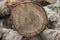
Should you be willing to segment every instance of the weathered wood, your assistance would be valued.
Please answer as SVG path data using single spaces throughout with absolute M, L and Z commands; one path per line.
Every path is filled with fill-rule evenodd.
M 53 15 L 51 15 L 49 19 L 51 22 L 56 22 L 58 20 L 57 16 Z
M 35 35 L 37 36 L 29 37 L 23 37 L 22 40 L 41 40 L 41 39 L 40 35 Z
M 48 2 L 52 3 L 56 3 L 57 0 L 45 0 Z
M 41 34 L 42 39 L 45 40 L 60 40 L 60 31 L 51 29 L 48 29 L 44 30 Z
M 35 2 L 40 1 L 38 2 L 42 1 L 46 1 L 44 0 L 23 0 L 23 2 Z
M 22 0 L 4 0 L 0 1 L 0 17 L 4 17 L 8 15 L 9 17 L 10 13 L 10 9 L 12 8 L 8 8 L 11 6 L 16 3 L 20 2 Z
M 18 33 L 17 31 L 12 31 L 14 30 L 10 29 L 3 28 L 3 33 L 2 40 L 21 40 L 23 36 Z
M 8 0 L 3 0 L 1 1 L 0 2 L 0 17 L 4 16 L 9 15 L 9 10 L 6 4 L 6 1 Z
M 56 27 L 56 25 L 58 21 L 58 17 L 54 15 L 51 15 L 49 18 L 48 24 L 48 28 L 55 29 Z
M 25 36 L 32 36 L 37 34 L 44 30 L 44 29 L 46 26 L 47 21 L 47 17 L 45 12 L 43 8 L 42 7 L 30 2 L 23 2 L 25 3 L 17 4 L 17 6 L 12 9 L 11 12 L 11 16 L 13 25 L 17 31 L 21 34 Z
M 22 2 L 22 0 L 7 0 L 7 5 L 11 5 L 15 4 L 19 2 Z
M 48 6 L 46 5 L 52 4 L 46 1 L 38 1 L 35 3 L 37 3 L 43 6 Z

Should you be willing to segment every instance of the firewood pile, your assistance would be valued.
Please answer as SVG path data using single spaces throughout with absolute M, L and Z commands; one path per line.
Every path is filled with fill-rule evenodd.
M 60 31 L 55 28 L 57 28 L 56 25 L 58 21 L 58 18 L 55 13 L 55 15 L 48 16 L 48 15 L 44 8 L 42 7 L 45 6 L 51 3 L 46 2 L 48 3 L 45 4 L 46 1 L 44 0 L 45 1 L 33 0 L 1 0 L 0 3 L 0 40 L 60 40 Z M 43 5 L 42 3 L 43 1 Z

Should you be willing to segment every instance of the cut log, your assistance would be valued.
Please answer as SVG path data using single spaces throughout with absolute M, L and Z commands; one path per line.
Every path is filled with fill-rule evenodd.
M 10 9 L 12 8 L 8 8 L 11 6 L 16 3 L 22 1 L 20 0 L 4 0 L 0 1 L 0 17 L 4 17 L 8 15 L 9 17 L 10 13 Z
M 37 35 L 33 37 L 23 37 L 22 40 L 41 40 L 41 39 L 40 35 Z
M 58 17 L 54 15 L 52 15 L 49 17 L 48 28 L 53 29 L 57 28 L 56 27 L 56 25 L 58 21 Z
M 57 16 L 53 15 L 51 15 L 49 19 L 51 22 L 56 22 L 58 20 Z
M 1 1 L 0 2 L 0 17 L 4 16 L 9 15 L 9 10 L 6 4 L 6 1 L 8 0 L 3 0 Z
M 14 28 L 22 35 L 29 37 L 29 36 L 33 36 L 41 32 L 45 29 L 47 22 L 47 16 L 43 8 L 40 6 L 31 2 L 23 2 L 25 3 L 17 4 L 17 6 L 12 9 L 11 12 L 11 17 Z
M 3 28 L 3 33 L 2 40 L 21 40 L 23 36 L 22 36 L 16 31 L 11 30 L 13 29 L 7 29 Z
M 15 4 L 19 2 L 22 2 L 24 0 L 7 0 L 7 5 L 11 5 L 10 6 L 12 5 L 12 7 L 14 3 Z
M 60 31 L 51 29 L 48 29 L 44 30 L 41 34 L 42 39 L 45 40 L 60 40 Z
M 56 25 L 55 29 L 60 30 L 60 21 L 58 21 L 58 23 Z

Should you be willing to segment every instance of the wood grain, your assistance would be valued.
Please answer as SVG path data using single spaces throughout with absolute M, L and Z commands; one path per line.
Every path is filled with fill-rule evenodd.
M 45 12 L 43 8 L 33 3 L 27 2 L 19 4 L 14 8 L 12 9 L 11 14 L 12 18 L 12 22 L 16 29 L 19 33 L 25 36 L 32 36 L 37 34 L 44 30 L 46 22 L 47 22 L 47 17 Z

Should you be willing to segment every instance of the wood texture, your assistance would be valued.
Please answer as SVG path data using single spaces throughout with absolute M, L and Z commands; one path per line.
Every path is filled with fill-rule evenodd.
M 11 5 L 15 4 L 19 2 L 22 2 L 22 0 L 7 0 L 7 5 Z
M 37 36 L 29 37 L 23 37 L 22 40 L 41 40 L 41 39 L 40 35 L 35 35 Z
M 5 16 L 9 14 L 9 10 L 6 4 L 7 0 L 4 0 L 0 1 L 0 17 Z
M 53 29 L 57 28 L 56 27 L 57 22 L 58 24 L 58 17 L 54 15 L 51 15 L 49 18 L 48 24 L 48 28 Z
M 42 1 L 46 1 L 44 0 L 23 0 L 23 2 L 35 2 L 40 1 L 38 2 Z
M 56 3 L 57 0 L 45 0 L 51 3 Z
M 58 20 L 57 16 L 53 15 L 51 15 L 49 19 L 51 22 L 56 22 Z
M 44 30 L 44 29 L 46 26 L 45 25 L 47 22 L 47 17 L 45 12 L 43 8 L 42 7 L 30 2 L 26 2 L 24 3 L 18 4 L 16 7 L 11 10 L 11 14 L 12 20 L 13 25 L 17 31 L 21 34 L 25 36 L 32 36 L 37 34 Z
M 20 0 L 3 0 L 1 1 L 0 2 L 0 17 L 4 17 L 8 15 L 10 15 L 10 9 L 12 9 L 8 7 L 13 6 L 13 4 L 20 2 L 22 1 Z
M 47 29 L 43 31 L 41 35 L 42 39 L 45 40 L 60 40 L 60 31 L 59 30 Z
M 22 36 L 16 31 L 12 31 L 14 30 L 10 29 L 3 28 L 3 35 L 1 40 L 21 40 L 23 36 Z

